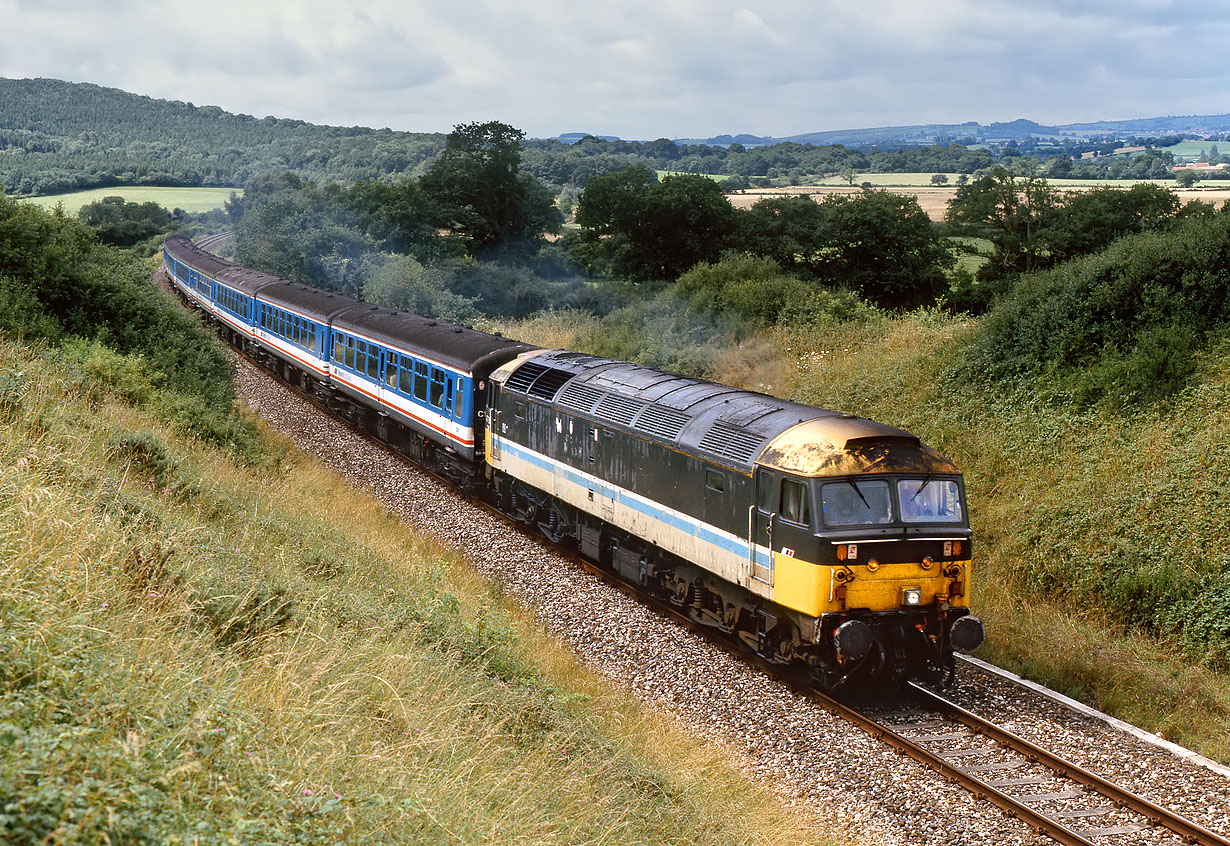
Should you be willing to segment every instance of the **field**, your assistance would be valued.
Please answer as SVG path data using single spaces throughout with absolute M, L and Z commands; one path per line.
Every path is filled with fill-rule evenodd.
M 122 196 L 127 202 L 143 203 L 152 201 L 169 210 L 178 208 L 191 213 L 199 213 L 221 208 L 232 192 L 242 193 L 242 189 L 225 188 L 157 187 L 133 187 L 117 186 L 57 195 L 36 197 L 25 200 L 50 210 L 60 203 L 68 214 L 75 215 L 83 206 L 110 196 Z
M 31 350 L 0 339 L 0 612 L 5 640 L 0 668 L 0 841 L 7 843 L 556 843 L 833 844 L 834 839 L 734 769 L 729 753 L 691 738 L 662 714 L 646 710 L 593 675 L 442 543 L 414 533 L 381 505 L 279 441 L 272 466 L 250 466 L 173 429 L 134 392 L 149 376 L 142 363 L 87 346 Z
M 655 172 L 659 180 L 661 180 L 669 176 L 694 175 L 686 172 L 661 170 L 656 170 Z M 697 174 L 705 176 L 717 182 L 722 182 L 732 178 L 728 175 L 722 174 Z
M 1194 160 L 1202 154 L 1207 152 L 1211 146 L 1217 146 L 1220 152 L 1230 152 L 1230 143 L 1221 143 L 1204 140 L 1186 140 L 1174 146 L 1163 148 L 1174 155 L 1176 159 L 1187 160 Z
M 805 194 L 819 199 L 828 194 L 856 195 L 862 191 L 861 184 L 869 181 L 874 188 L 880 188 L 915 197 L 931 219 L 937 221 L 942 220 L 950 202 L 956 194 L 956 174 L 948 174 L 949 186 L 937 187 L 930 184 L 931 173 L 867 173 L 854 176 L 855 186 L 851 186 L 844 180 L 834 177 L 808 185 L 767 188 L 750 188 L 729 197 L 735 208 L 748 208 L 763 198 Z M 1058 190 L 1077 191 L 1098 187 L 1129 188 L 1141 182 L 1170 186 L 1174 184 L 1171 180 L 1125 180 L 1049 179 L 1047 183 Z M 1173 189 L 1183 202 L 1195 200 L 1220 204 L 1230 199 L 1230 183 L 1226 187 Z

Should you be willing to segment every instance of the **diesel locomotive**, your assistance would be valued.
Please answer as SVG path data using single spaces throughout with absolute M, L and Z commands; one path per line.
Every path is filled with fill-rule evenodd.
M 830 690 L 855 681 L 892 688 L 920 675 L 952 669 L 953 652 L 975 650 L 985 638 L 981 622 L 970 613 L 972 544 L 962 474 L 952 462 L 907 432 L 876 422 L 663 371 L 575 352 L 542 349 L 495 335 L 358 301 L 234 265 L 174 236 L 164 244 L 164 265 L 182 299 L 205 312 L 226 339 L 292 384 L 416 461 L 494 503 L 506 513 L 682 609 L 697 621 L 729 633 L 772 662 L 802 667 Z

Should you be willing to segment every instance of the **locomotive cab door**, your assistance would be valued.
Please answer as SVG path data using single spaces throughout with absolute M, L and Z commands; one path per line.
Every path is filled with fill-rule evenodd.
M 749 556 L 746 565 L 747 585 L 754 581 L 771 586 L 773 582 L 772 554 L 774 547 L 774 535 L 777 519 L 778 493 L 780 486 L 780 480 L 775 472 L 756 466 L 754 475 L 755 503 L 749 510 Z

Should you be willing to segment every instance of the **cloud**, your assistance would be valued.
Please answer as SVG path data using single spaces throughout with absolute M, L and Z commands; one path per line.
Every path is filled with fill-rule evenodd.
M 0 75 L 49 76 L 108 85 L 159 97 L 220 105 L 227 110 L 347 125 L 361 124 L 437 132 L 470 120 L 500 119 L 540 136 L 576 129 L 639 138 L 745 132 L 780 135 L 856 126 L 1026 118 L 1053 122 L 1230 110 L 1230 72 L 1220 59 L 1230 20 L 1214 8 L 1154 0 L 1039 0 L 1030 4 L 1000 0 L 860 0 L 616 0 L 594 5 L 556 0 L 455 0 L 451 3 L 387 0 L 275 2 L 271 0 L 216 0 L 204 16 L 158 0 L 117 0 L 104 6 L 79 0 L 0 0 Z

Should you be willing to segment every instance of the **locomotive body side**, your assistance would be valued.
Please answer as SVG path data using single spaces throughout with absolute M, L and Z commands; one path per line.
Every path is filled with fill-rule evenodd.
M 519 358 L 492 374 L 487 457 L 504 506 L 553 537 L 574 540 L 585 554 L 686 607 L 698 620 L 737 633 L 761 652 L 784 662 L 804 660 L 829 684 L 857 674 L 898 681 L 951 662 L 953 623 L 968 614 L 970 540 L 959 470 L 906 432 L 872 422 L 633 365 L 558 351 L 538 351 Z M 957 645 L 973 649 L 981 640 L 981 627 L 971 617 Z M 875 497 L 878 511 L 861 515 L 850 499 Z

